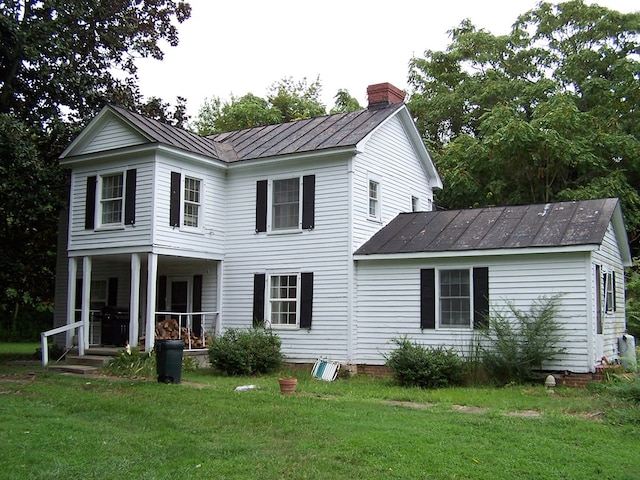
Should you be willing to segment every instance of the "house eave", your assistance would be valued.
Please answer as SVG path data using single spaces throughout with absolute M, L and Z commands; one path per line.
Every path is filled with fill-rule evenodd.
M 597 251 L 600 245 L 580 245 L 578 246 L 565 246 L 520 248 L 490 249 L 482 250 L 455 250 L 428 252 L 412 252 L 381 254 L 357 254 L 352 256 L 355 261 L 378 260 L 396 260 L 429 259 L 463 258 L 495 256 L 534 255 L 556 253 L 567 253 L 588 252 Z
M 283 162 L 292 162 L 313 159 L 328 159 L 334 157 L 357 155 L 358 151 L 355 146 L 349 146 L 322 150 L 317 150 L 301 153 L 280 155 L 268 157 L 240 160 L 226 164 L 229 169 L 236 169 L 249 167 L 253 167 L 259 165 L 268 165 Z

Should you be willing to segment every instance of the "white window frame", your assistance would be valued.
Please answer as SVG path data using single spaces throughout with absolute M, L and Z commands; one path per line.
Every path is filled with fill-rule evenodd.
M 421 202 L 419 197 L 415 195 L 411 195 L 411 211 L 413 212 L 417 212 L 421 211 L 420 206 Z
M 367 213 L 368 219 L 379 222 L 382 221 L 382 189 L 380 177 L 368 171 L 367 180 Z M 376 187 L 376 195 L 372 197 L 372 186 L 374 183 Z M 371 210 L 373 205 L 373 211 Z
M 300 312 L 301 276 L 300 272 L 290 272 L 273 272 L 267 273 L 266 298 L 266 313 L 267 323 L 271 329 L 298 329 L 300 322 Z M 296 277 L 296 287 L 295 298 L 284 297 L 272 298 L 272 289 L 273 283 L 276 277 Z M 295 302 L 295 323 L 274 323 L 274 305 L 282 302 Z
M 267 231 L 270 233 L 281 233 L 302 232 L 303 198 L 303 176 L 283 176 L 268 179 L 267 220 Z M 275 216 L 275 204 L 274 206 L 275 196 L 274 191 L 275 187 L 274 184 L 281 181 L 293 180 L 295 179 L 298 183 L 298 220 L 296 226 L 289 226 L 278 228 L 274 228 Z
M 183 171 L 181 173 L 180 196 L 180 230 L 202 233 L 203 231 L 205 203 L 205 183 L 202 176 L 192 173 Z M 194 202 L 186 199 L 186 185 L 189 180 L 199 182 L 199 202 Z M 187 216 L 185 211 L 187 205 L 196 205 L 198 210 L 197 221 L 197 226 L 189 225 L 185 224 Z
M 603 282 L 603 314 L 612 314 L 616 311 L 614 309 L 615 303 L 615 294 L 616 294 L 613 283 L 613 270 L 609 270 L 602 268 Z
M 474 289 L 473 282 L 473 268 L 466 267 L 448 268 L 440 268 L 436 269 L 437 273 L 436 291 L 437 307 L 437 324 L 440 329 L 465 330 L 469 330 L 473 329 L 473 311 L 474 313 L 473 296 Z M 468 299 L 469 316 L 467 324 L 443 324 L 443 299 L 449 299 L 453 300 L 458 299 Z M 458 271 L 467 273 L 469 291 L 467 296 L 459 296 L 443 297 L 442 287 L 443 273 L 446 272 L 458 272 Z
M 98 194 L 97 205 L 97 213 L 96 217 L 98 221 L 98 227 L 124 227 L 124 215 L 126 192 L 126 179 L 124 170 L 112 171 L 104 172 L 98 175 L 97 196 Z M 122 182 L 121 196 L 104 198 L 103 193 L 104 179 L 108 177 L 114 177 L 119 175 Z M 120 201 L 120 217 L 118 221 L 112 222 L 105 222 L 103 216 L 105 211 L 104 206 L 108 203 L 112 203 Z

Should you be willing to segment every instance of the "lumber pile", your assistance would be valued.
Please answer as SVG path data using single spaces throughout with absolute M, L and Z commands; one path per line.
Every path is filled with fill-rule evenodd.
M 204 348 L 203 342 L 201 337 L 197 337 L 186 327 L 180 327 L 178 321 L 175 319 L 166 319 L 156 323 L 155 334 L 156 339 L 171 340 L 184 339 L 185 343 L 185 347 L 189 348 L 189 339 L 191 339 L 191 348 L 193 349 Z

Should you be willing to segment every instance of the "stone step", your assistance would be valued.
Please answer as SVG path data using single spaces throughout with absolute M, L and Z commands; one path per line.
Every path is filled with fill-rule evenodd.
M 47 367 L 49 370 L 80 375 L 87 375 L 96 374 L 99 372 L 99 368 L 94 366 L 87 365 L 67 364 L 61 363 L 56 364 L 52 364 Z
M 96 367 L 100 368 L 106 365 L 114 357 L 101 355 L 97 355 L 93 354 L 88 354 L 83 356 L 75 355 L 66 355 L 66 363 L 69 365 L 84 365 Z

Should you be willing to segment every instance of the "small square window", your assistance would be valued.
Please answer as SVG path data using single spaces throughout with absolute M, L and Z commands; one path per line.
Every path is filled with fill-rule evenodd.
M 412 212 L 416 212 L 420 211 L 420 201 L 418 197 L 414 196 L 412 196 L 411 199 L 411 204 Z

